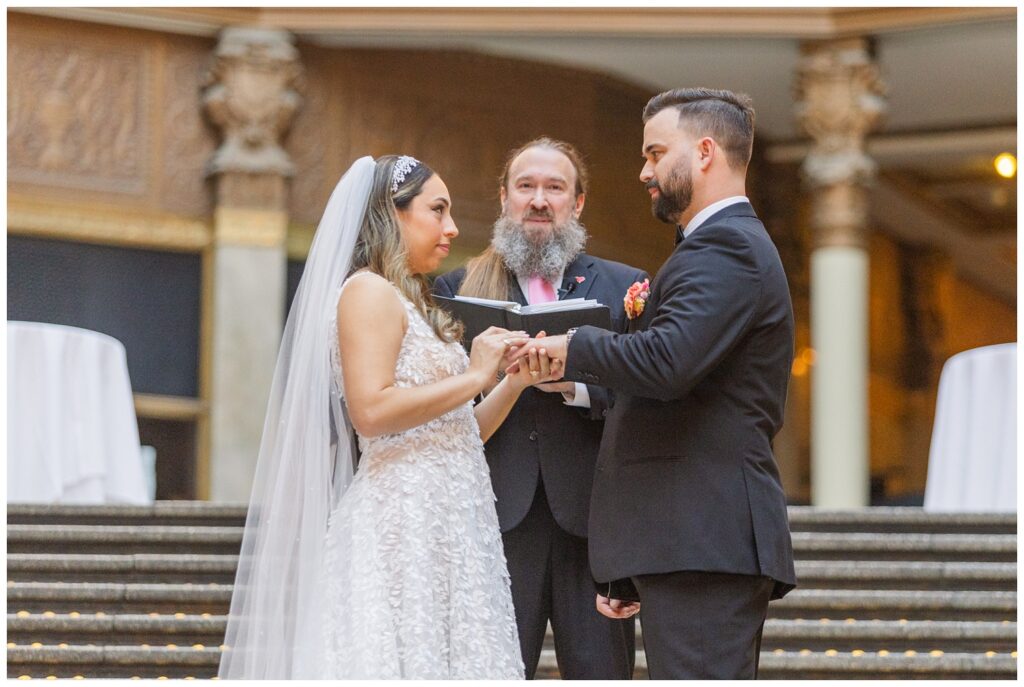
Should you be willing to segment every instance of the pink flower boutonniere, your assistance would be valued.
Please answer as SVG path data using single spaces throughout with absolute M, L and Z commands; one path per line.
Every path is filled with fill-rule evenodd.
M 577 284 L 581 284 L 587 279 L 583 276 L 577 276 L 576 275 L 575 280 Z
M 642 282 L 634 282 L 629 288 L 624 298 L 624 307 L 627 317 L 631 320 L 638 317 L 643 313 L 646 303 L 650 296 L 650 286 L 649 279 L 646 279 Z

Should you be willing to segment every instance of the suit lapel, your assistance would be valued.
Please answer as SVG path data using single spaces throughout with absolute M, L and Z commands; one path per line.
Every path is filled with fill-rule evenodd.
M 511 286 L 510 298 L 521 305 L 525 306 L 528 305 L 527 299 L 520 286 L 516 275 L 510 271 L 507 271 Z
M 580 254 L 565 268 L 559 300 L 583 298 L 587 298 L 599 274 L 593 268 L 593 259 L 585 254 Z

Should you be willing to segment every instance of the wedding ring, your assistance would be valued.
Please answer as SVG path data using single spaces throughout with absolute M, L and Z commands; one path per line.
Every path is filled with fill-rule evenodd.
M 531 370 L 530 373 L 533 376 L 537 376 L 539 375 L 539 371 L 537 371 Z

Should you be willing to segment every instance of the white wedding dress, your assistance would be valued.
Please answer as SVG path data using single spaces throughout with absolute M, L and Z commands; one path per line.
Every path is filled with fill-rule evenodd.
M 330 515 L 322 574 L 325 658 L 322 678 L 503 679 L 522 679 L 524 675 L 507 570 L 495 506 L 495 498 L 471 401 L 434 420 L 401 433 L 358 439 L 361 455 L 355 477 Z M 465 371 L 469 360 L 460 344 L 442 342 L 414 306 L 396 290 L 406 309 L 408 324 L 395 369 L 396 387 L 421 386 Z M 340 389 L 342 382 L 335 321 L 330 328 L 335 383 Z

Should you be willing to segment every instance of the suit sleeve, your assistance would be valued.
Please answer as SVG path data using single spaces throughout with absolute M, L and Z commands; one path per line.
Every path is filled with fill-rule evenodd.
M 587 388 L 590 398 L 590 407 L 585 409 L 581 408 L 580 411 L 583 416 L 594 421 L 603 421 L 613 404 L 614 398 L 614 393 L 605 387 L 591 384 L 587 384 Z M 645 271 L 639 269 L 629 283 L 640 282 L 650 277 Z M 628 320 L 622 320 L 622 327 L 620 333 L 628 326 Z M 617 302 L 608 303 L 610 308 L 619 307 Z M 627 284 L 622 290 L 623 296 L 628 288 Z
M 454 296 L 451 285 L 448 282 L 448 275 L 446 274 L 438 277 L 434 280 L 432 288 L 434 295 L 450 298 Z
M 629 334 L 612 333 L 593 327 L 581 327 L 572 339 L 566 365 L 566 378 L 605 386 L 613 390 L 665 401 L 683 397 L 728 354 L 749 329 L 760 300 L 761 281 L 749 241 L 741 232 L 720 225 L 705 227 L 691 236 L 668 261 L 662 271 L 657 309 L 645 330 Z

